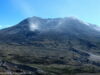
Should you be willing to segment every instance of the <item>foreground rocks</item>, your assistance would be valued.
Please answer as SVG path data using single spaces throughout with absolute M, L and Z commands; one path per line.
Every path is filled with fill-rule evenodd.
M 0 75 L 21 75 L 19 74 L 24 75 L 45 75 L 46 73 L 42 70 L 38 68 L 32 67 L 25 65 L 12 63 L 11 62 L 3 61 L 1 59 L 0 64 Z

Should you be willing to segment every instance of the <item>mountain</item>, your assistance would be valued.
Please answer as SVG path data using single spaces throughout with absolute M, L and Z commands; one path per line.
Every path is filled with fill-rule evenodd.
M 45 19 L 38 17 L 30 17 L 11 27 L 0 30 L 0 57 L 1 59 L 6 61 L 26 64 L 47 64 L 57 64 L 75 66 L 79 66 L 83 67 L 85 65 L 86 67 L 87 63 L 89 67 L 89 65 L 96 66 L 100 66 L 100 60 L 99 62 L 100 52 L 100 27 L 96 26 L 96 25 L 84 22 L 78 19 L 73 17 L 57 18 L 49 18 Z M 99 70 L 100 69 L 96 70 L 99 71 Z
M 7 28 L 2 30 L 0 30 L 0 35 L 1 35 L 0 39 L 1 43 L 3 40 L 3 44 L 4 42 L 11 43 L 11 41 L 14 42 L 20 43 L 24 42 L 25 44 L 27 43 L 31 43 L 33 41 L 40 41 L 40 40 L 42 41 L 46 39 L 57 39 L 55 40 L 59 39 L 63 41 L 62 37 L 63 38 L 67 40 L 69 36 L 70 37 L 73 37 L 82 39 L 86 39 L 90 40 L 97 39 L 100 37 L 100 33 L 99 29 L 97 30 L 96 31 L 97 27 L 96 26 L 88 23 L 85 23 L 75 18 L 70 17 L 60 18 L 48 19 L 44 19 L 37 17 L 30 17 L 32 18 L 28 18 L 24 20 L 18 24 L 12 27 Z

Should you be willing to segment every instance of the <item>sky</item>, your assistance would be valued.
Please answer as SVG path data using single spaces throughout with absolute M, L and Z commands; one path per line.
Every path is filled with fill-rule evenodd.
M 15 25 L 24 19 L 30 17 L 35 16 L 45 18 L 53 18 L 64 17 L 68 17 L 73 16 L 78 18 L 86 22 L 100 26 L 100 0 L 0 0 L 0 28 L 3 28 L 8 27 L 14 25 Z

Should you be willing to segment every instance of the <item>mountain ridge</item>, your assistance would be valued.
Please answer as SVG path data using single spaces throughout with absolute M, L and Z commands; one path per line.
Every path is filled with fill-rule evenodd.
M 7 35 L 12 36 L 18 34 L 19 36 L 19 34 L 24 36 L 25 33 L 25 36 L 30 35 L 33 33 L 34 34 L 38 32 L 39 36 L 41 33 L 41 35 L 43 34 L 44 36 L 44 32 L 46 34 L 50 33 L 53 34 L 53 33 L 57 34 L 61 34 L 65 35 L 68 34 L 76 36 L 81 36 L 86 37 L 84 36 L 88 37 L 86 36 L 91 36 L 91 38 L 94 37 L 99 37 L 100 33 L 100 32 L 99 32 L 93 28 L 91 24 L 89 25 L 86 24 L 88 23 L 83 23 L 83 22 L 75 18 L 67 17 L 69 18 L 65 17 L 67 18 L 60 18 L 48 19 L 44 19 L 37 17 L 31 17 L 33 18 L 28 18 L 22 21 L 16 25 L 5 29 L 0 30 L 0 35 L 5 36 Z M 6 34 L 3 34 L 4 33 Z M 95 36 L 92 36 L 93 35 Z

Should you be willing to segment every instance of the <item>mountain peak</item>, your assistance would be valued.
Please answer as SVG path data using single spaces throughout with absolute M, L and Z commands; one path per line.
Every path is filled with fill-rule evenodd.
M 52 30 L 56 29 L 54 30 L 62 30 L 60 31 L 68 30 L 66 31 L 70 30 L 71 31 L 72 30 L 73 32 L 73 29 L 77 30 L 81 30 L 86 32 L 89 31 L 98 31 L 99 28 L 98 27 L 88 23 L 81 20 L 76 17 L 71 16 L 71 17 L 57 18 L 44 18 L 46 19 L 34 16 L 32 17 L 30 17 L 20 22 L 18 25 L 22 27 L 20 28 L 24 28 L 27 27 L 30 31 L 41 30 L 39 31 L 43 30 L 42 31 L 50 30 L 48 29 Z

